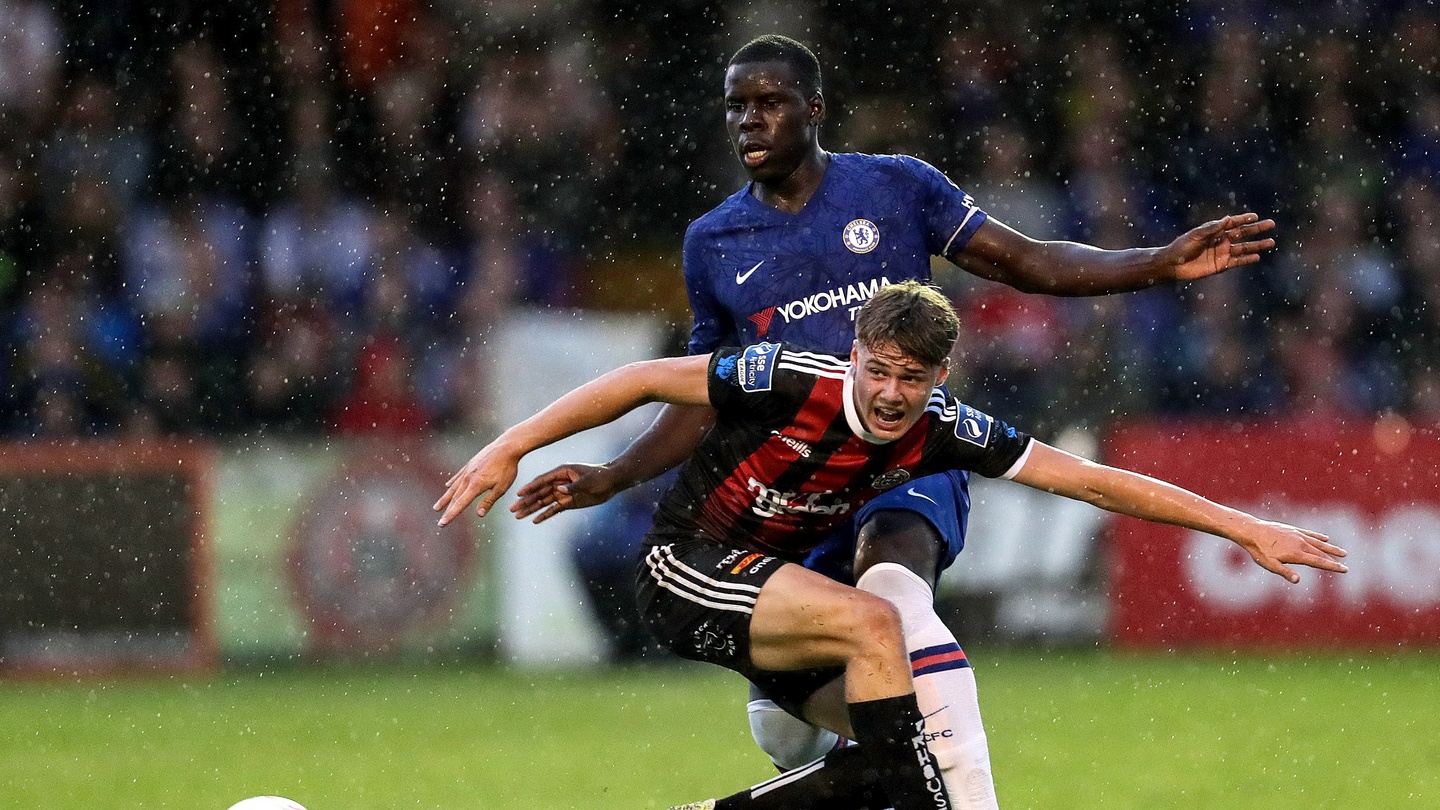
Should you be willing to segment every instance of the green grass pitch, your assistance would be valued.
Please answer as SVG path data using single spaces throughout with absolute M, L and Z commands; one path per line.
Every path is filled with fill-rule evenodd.
M 556 673 L 439 665 L 419 668 L 244 670 L 212 678 L 0 684 L 0 808 L 224 808 L 243 797 L 268 793 L 287 795 L 314 810 L 406 808 L 588 808 L 655 808 L 730 792 L 774 773 L 749 740 L 737 676 L 697 666 Z M 1280 656 L 1161 655 L 993 650 L 972 651 L 1003 808 L 1440 808 L 1440 656 L 1418 654 L 1358 657 L 1338 652 Z

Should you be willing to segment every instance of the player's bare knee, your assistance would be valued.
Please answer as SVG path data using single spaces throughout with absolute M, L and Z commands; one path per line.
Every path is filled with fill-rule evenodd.
M 850 638 L 856 649 L 857 654 L 874 654 L 880 650 L 904 650 L 903 629 L 899 612 L 894 605 L 885 599 L 862 592 L 862 596 L 854 600 L 847 623 L 851 628 Z

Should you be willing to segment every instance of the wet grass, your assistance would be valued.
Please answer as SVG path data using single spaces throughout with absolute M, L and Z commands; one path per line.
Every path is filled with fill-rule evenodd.
M 418 669 L 242 671 L 211 679 L 72 683 L 0 683 L 0 807 L 93 808 L 224 808 L 242 797 L 267 793 L 287 794 L 313 810 L 385 808 L 655 808 L 732 791 L 773 773 L 750 742 L 743 715 L 744 691 L 736 676 L 702 667 L 594 672 L 528 673 L 489 668 L 438 666 Z M 1166 656 L 973 650 L 1002 805 L 1008 808 L 1225 808 L 1440 807 L 1440 656 L 1355 657 L 1333 654 L 1286 657 Z

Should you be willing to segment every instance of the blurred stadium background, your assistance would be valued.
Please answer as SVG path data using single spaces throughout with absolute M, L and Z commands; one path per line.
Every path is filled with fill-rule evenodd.
M 659 657 L 620 619 L 628 549 L 645 527 L 652 490 L 535 528 L 502 520 L 439 534 L 428 510 L 447 473 L 491 435 L 587 377 L 630 360 L 680 351 L 689 319 L 678 268 L 684 226 L 743 182 L 723 132 L 719 93 L 725 58 L 751 36 L 775 30 L 813 45 L 826 71 L 828 149 L 911 153 L 941 167 L 994 216 L 1028 234 L 1117 247 L 1159 243 L 1216 214 L 1252 210 L 1277 219 L 1279 246 L 1260 265 L 1182 287 L 1083 301 L 1029 296 L 936 266 L 967 327 L 953 380 L 966 400 L 1068 448 L 1157 474 L 1225 502 L 1327 531 L 1352 553 L 1350 575 L 1284 588 L 1213 540 L 1108 521 L 1096 510 L 978 481 L 972 540 L 939 594 L 946 615 L 976 659 L 1003 801 L 1014 806 L 1435 806 L 1440 777 L 1433 650 L 1440 634 L 1440 77 L 1440 12 L 1427 2 L 933 2 L 318 0 L 226 3 L 0 0 L 0 591 L 0 720 L 10 729 L 0 805 L 199 807 L 292 787 L 310 807 L 664 806 L 768 775 L 744 731 L 738 685 Z M 565 460 L 604 460 L 647 422 L 645 415 L 536 455 L 522 474 Z M 616 780 L 554 776 L 598 765 L 569 757 L 620 743 L 612 761 L 657 763 Z M 449 710 L 481 726 L 497 707 L 490 734 L 430 733 Z M 556 779 L 540 800 L 504 779 Z M 423 791 L 394 775 L 395 760 L 417 763 Z M 536 738 L 567 726 L 569 747 Z M 519 711 L 560 700 L 567 714 Z

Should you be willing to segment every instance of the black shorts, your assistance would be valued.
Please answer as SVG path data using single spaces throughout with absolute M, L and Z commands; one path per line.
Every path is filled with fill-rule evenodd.
M 752 663 L 749 625 L 755 601 L 764 583 L 787 561 L 750 550 L 733 548 L 705 538 L 651 547 L 641 559 L 637 572 L 637 606 L 644 624 L 660 644 L 681 657 L 719 665 L 742 674 L 781 707 L 799 716 L 800 706 L 819 688 L 844 674 L 842 666 L 786 671 L 761 670 Z

